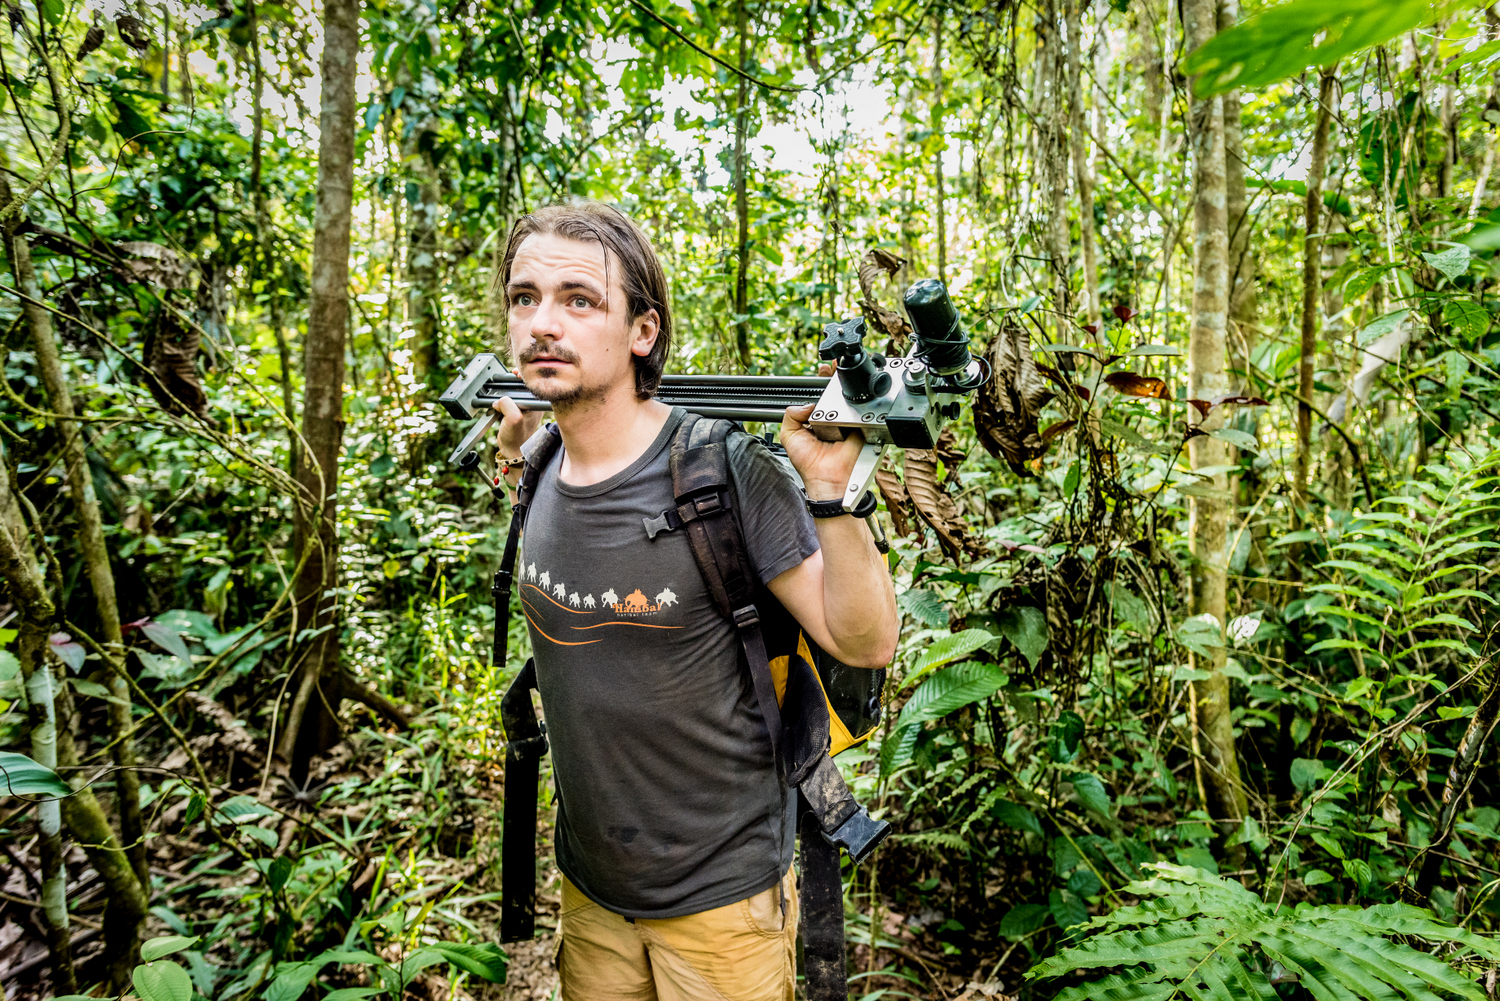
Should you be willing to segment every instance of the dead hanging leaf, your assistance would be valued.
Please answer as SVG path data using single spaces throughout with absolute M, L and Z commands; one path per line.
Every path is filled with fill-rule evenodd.
M 905 259 L 875 247 L 863 257 L 858 268 L 858 278 L 862 294 L 860 306 L 867 324 L 890 339 L 889 352 L 898 354 L 905 351 L 907 338 L 911 331 L 910 325 L 900 313 L 881 304 L 878 290 L 883 278 L 895 278 L 907 263 Z
M 1226 404 L 1235 404 L 1255 406 L 1268 406 L 1269 402 L 1263 398 L 1243 395 L 1231 394 L 1220 396 L 1208 401 L 1193 399 L 1188 401 L 1200 412 L 1200 419 L 1206 418 L 1215 407 Z
M 105 38 L 104 30 L 98 21 L 98 16 L 96 12 L 94 23 L 89 28 L 76 54 L 76 59 L 81 60 L 101 46 Z
M 24 14 L 18 3 L 12 3 L 7 5 L 6 9 L 9 26 L 13 36 L 24 26 L 25 20 Z
M 952 454 L 952 429 L 947 429 L 934 450 L 905 450 L 904 455 L 904 484 L 917 515 L 937 533 L 940 546 L 950 559 L 957 561 L 964 556 L 977 557 L 985 551 L 983 544 L 971 532 L 952 499 L 938 480 L 938 457 L 945 452 Z
M 883 463 L 875 475 L 876 484 L 882 496 L 891 519 L 894 533 L 898 536 L 905 537 L 910 535 L 913 527 L 908 511 L 911 505 L 911 501 L 903 483 L 894 470 Z
M 1077 421 L 1071 419 L 1057 422 L 1056 422 L 1041 432 L 1040 436 L 1041 440 L 1044 444 L 1049 444 L 1053 440 L 1066 432 L 1076 426 Z
M 1136 311 L 1125 305 L 1116 305 L 1111 309 L 1114 315 L 1123 322 L 1127 322 L 1136 315 L 1138 315 Z
M 190 263 L 171 249 L 156 243 L 144 241 L 130 241 L 117 244 L 116 248 L 126 259 L 116 272 L 124 281 L 149 283 L 163 289 L 191 289 L 197 285 L 197 278 Z
M 125 14 L 116 19 L 117 30 L 122 41 L 138 52 L 144 52 L 151 46 L 151 39 L 143 22 L 133 15 Z
M 196 363 L 200 342 L 200 335 L 196 326 L 182 323 L 173 311 L 163 305 L 158 311 L 144 342 L 143 354 L 146 365 L 153 377 L 147 379 L 148 387 L 159 404 L 169 413 L 178 414 L 190 412 L 201 418 L 207 418 L 207 401 L 196 371 Z
M 1027 462 L 1044 454 L 1047 446 L 1038 433 L 1038 414 L 1054 394 L 1046 385 L 1043 376 L 1050 372 L 1057 379 L 1056 371 L 1036 364 L 1026 327 L 1013 320 L 1006 320 L 995 334 L 986 351 L 985 358 L 991 368 L 991 378 L 976 394 L 973 405 L 975 425 L 981 445 L 993 456 L 1004 459 L 1014 470 L 1020 471 Z
M 1144 376 L 1129 372 L 1111 372 L 1104 377 L 1104 382 L 1122 394 L 1140 397 L 1169 399 L 1169 390 L 1164 380 L 1151 376 Z

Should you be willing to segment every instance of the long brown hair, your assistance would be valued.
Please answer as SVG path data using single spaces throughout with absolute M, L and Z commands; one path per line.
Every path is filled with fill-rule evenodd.
M 629 323 L 655 309 L 659 318 L 658 336 L 648 356 L 633 356 L 637 397 L 648 400 L 657 390 L 671 346 L 671 313 L 668 301 L 668 287 L 663 268 L 651 242 L 637 224 L 616 207 L 598 201 L 580 200 L 544 207 L 518 218 L 511 230 L 497 277 L 502 292 L 510 280 L 513 261 L 524 239 L 534 234 L 547 234 L 587 242 L 598 242 L 605 251 L 606 279 L 611 255 L 620 262 Z

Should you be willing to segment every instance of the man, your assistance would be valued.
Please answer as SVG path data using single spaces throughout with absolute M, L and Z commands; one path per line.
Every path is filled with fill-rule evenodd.
M 558 789 L 556 856 L 563 880 L 559 964 L 566 1001 L 628 999 L 793 999 L 797 910 L 792 871 L 796 794 L 779 779 L 733 624 L 716 610 L 683 531 L 648 536 L 642 521 L 675 505 L 667 450 L 685 413 L 653 399 L 672 341 L 666 278 L 649 240 L 622 212 L 595 202 L 548 207 L 521 219 L 512 230 L 501 267 L 512 351 L 528 389 L 552 405 L 562 444 L 539 481 L 526 525 L 518 589 L 528 622 Z M 828 444 L 804 428 L 812 407 L 787 409 L 781 438 L 807 497 L 765 448 L 747 434 L 731 437 L 731 473 L 746 549 L 759 578 L 821 648 L 848 665 L 882 668 L 895 653 L 898 619 L 890 577 L 866 525 L 849 515 L 811 519 L 805 502 L 841 498 L 861 445 L 859 437 Z M 498 453 L 515 460 L 540 420 L 502 398 Z

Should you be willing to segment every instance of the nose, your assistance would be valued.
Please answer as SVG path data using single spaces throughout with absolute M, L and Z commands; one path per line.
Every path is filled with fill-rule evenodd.
M 545 296 L 531 317 L 530 332 L 534 339 L 556 340 L 563 334 L 561 305 L 550 296 Z

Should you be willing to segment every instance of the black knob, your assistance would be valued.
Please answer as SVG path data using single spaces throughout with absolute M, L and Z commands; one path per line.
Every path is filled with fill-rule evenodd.
M 862 338 L 865 331 L 865 325 L 862 318 L 855 318 L 840 324 L 827 324 L 824 328 L 824 337 L 819 346 L 819 357 L 823 360 L 848 359 L 850 364 L 859 364 L 864 353 Z

